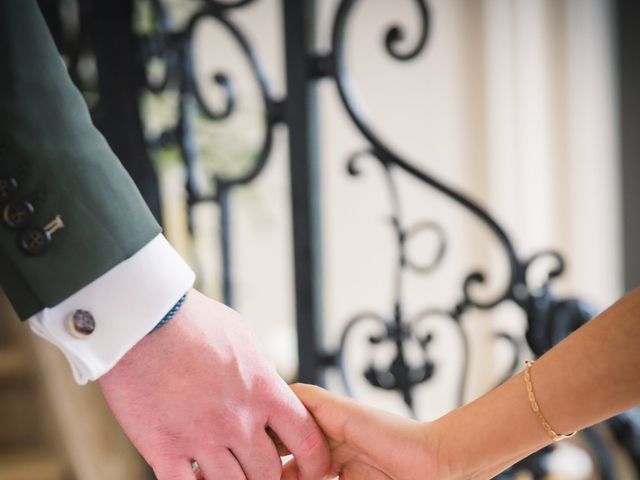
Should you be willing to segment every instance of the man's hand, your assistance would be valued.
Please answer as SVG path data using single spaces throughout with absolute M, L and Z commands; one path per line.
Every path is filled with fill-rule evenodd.
M 293 390 L 313 415 L 329 440 L 332 458 L 330 471 L 331 477 L 339 476 L 340 480 L 387 480 L 450 479 L 447 465 L 439 457 L 439 435 L 431 428 L 431 424 L 418 422 L 360 405 L 354 401 L 338 397 L 318 387 L 299 384 L 291 386 Z M 285 468 L 283 480 L 296 480 L 295 462 L 291 462 Z M 279 446 L 280 453 L 286 453 L 286 449 Z
M 127 353 L 114 368 L 99 380 L 105 397 L 117 419 L 133 443 L 152 467 L 159 480 L 191 480 L 196 478 L 191 466 L 192 461 L 196 461 L 205 480 L 275 480 L 281 477 L 282 465 L 277 450 L 266 429 L 271 429 L 294 455 L 299 480 L 320 480 L 329 469 L 329 453 L 324 437 L 311 416 L 260 353 L 253 337 L 242 318 L 231 309 L 192 290 L 175 318 L 160 330 L 146 337 Z

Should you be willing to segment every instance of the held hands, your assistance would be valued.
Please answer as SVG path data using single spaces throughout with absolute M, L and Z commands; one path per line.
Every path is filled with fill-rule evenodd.
M 267 429 L 274 432 L 294 456 L 296 464 L 286 468 L 290 479 L 318 480 L 323 478 L 329 467 L 329 454 L 325 440 L 312 417 L 259 352 L 254 339 L 241 317 L 231 309 L 192 290 L 175 318 L 160 330 L 144 338 L 108 373 L 99 380 L 105 397 L 117 419 L 133 443 L 152 467 L 159 480 L 194 480 L 191 462 L 196 461 L 201 469 L 199 475 L 207 480 L 276 480 L 281 478 L 282 464 L 275 445 L 267 433 Z
M 167 326 L 140 341 L 100 382 L 107 401 L 129 437 L 153 467 L 160 480 L 194 480 L 191 463 L 195 459 L 201 468 L 198 478 L 233 480 L 318 480 L 339 476 L 340 480 L 488 479 L 551 442 L 532 412 L 520 374 L 480 398 L 431 423 L 418 423 L 337 397 L 315 386 L 294 385 L 290 390 L 258 353 L 253 337 L 236 313 L 192 290 L 179 314 Z M 586 427 L 637 404 L 640 395 L 637 382 L 640 290 L 634 292 L 557 346 L 540 359 L 537 377 L 548 397 L 545 406 L 565 413 L 563 430 L 570 431 Z M 613 359 L 605 367 L 586 371 L 578 377 L 586 353 Z M 282 469 L 279 454 L 293 454 L 294 459 Z M 564 417 L 556 412 L 555 421 Z
M 452 478 L 449 474 L 446 461 L 440 456 L 438 436 L 434 424 L 424 424 L 378 410 L 360 405 L 352 400 L 338 397 L 316 386 L 298 384 L 291 387 L 294 392 L 312 414 L 328 439 L 331 455 L 330 479 L 339 476 L 339 480 L 388 480 L 447 479 Z M 283 480 L 291 480 L 297 478 L 293 473 L 296 461 L 292 461 L 285 469 Z M 286 449 L 281 448 L 281 453 L 286 453 Z
M 278 480 L 319 480 L 339 476 L 341 480 L 414 480 L 420 478 L 445 479 L 449 476 L 438 456 L 438 436 L 431 424 L 423 424 L 360 405 L 353 401 L 335 396 L 318 387 L 298 384 L 289 388 L 260 354 L 253 336 L 240 316 L 231 309 L 192 290 L 175 318 L 160 330 L 146 337 L 127 353 L 113 369 L 99 380 L 105 397 L 117 419 L 133 443 L 152 467 L 159 480 Z M 280 454 L 290 454 L 295 458 L 282 469 Z M 201 470 L 195 474 L 191 467 L 194 460 Z M 330 458 L 325 436 L 331 451 Z

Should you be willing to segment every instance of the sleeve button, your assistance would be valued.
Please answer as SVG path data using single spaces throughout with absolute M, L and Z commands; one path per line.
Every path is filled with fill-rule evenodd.
M 26 201 L 15 201 L 6 205 L 3 210 L 3 221 L 9 228 L 16 229 L 21 229 L 29 225 L 33 216 L 34 208 L 30 202 Z
M 96 325 L 95 319 L 89 311 L 78 309 L 73 312 L 67 319 L 67 326 L 70 333 L 77 338 L 83 338 L 93 333 L 95 329 Z
M 30 255 L 38 255 L 44 252 L 49 246 L 51 244 L 52 238 L 51 234 L 46 230 L 38 228 L 28 228 L 20 233 L 20 248 L 26 253 Z
M 13 178 L 9 177 L 10 178 L 0 178 L 0 204 L 4 204 L 8 202 L 12 199 L 16 192 L 18 187 L 17 181 Z

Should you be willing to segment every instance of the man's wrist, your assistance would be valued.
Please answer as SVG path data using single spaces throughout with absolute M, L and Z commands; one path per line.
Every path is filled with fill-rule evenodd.
M 178 301 L 167 313 L 155 327 L 148 333 L 151 334 L 157 331 L 171 321 L 181 309 L 186 299 L 189 292 L 186 292 Z
M 149 333 L 193 284 L 195 275 L 184 261 L 161 234 L 138 252 L 58 305 L 43 310 L 28 320 L 32 330 L 61 349 L 69 361 L 76 381 L 81 384 L 98 378 L 112 368 L 124 354 Z M 94 332 L 79 339 L 73 332 L 68 317 L 78 311 L 88 312 L 94 320 Z

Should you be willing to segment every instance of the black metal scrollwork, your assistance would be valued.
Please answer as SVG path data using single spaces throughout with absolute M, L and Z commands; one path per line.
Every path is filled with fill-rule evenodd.
M 495 235 L 508 257 L 510 269 L 510 280 L 502 293 L 489 300 L 482 300 L 474 296 L 474 285 L 487 282 L 488 273 L 480 271 L 471 272 L 463 281 L 461 300 L 449 310 L 443 313 L 459 327 L 461 315 L 470 308 L 490 309 L 508 299 L 514 299 L 517 291 L 523 287 L 526 268 L 518 259 L 514 246 L 503 229 L 485 210 L 466 196 L 419 169 L 399 156 L 381 140 L 363 116 L 352 92 L 353 86 L 348 75 L 344 48 L 348 19 L 357 0 L 343 0 L 337 11 L 334 25 L 331 58 L 337 88 L 347 112 L 364 137 L 371 143 L 372 147 L 367 153 L 383 166 L 393 208 L 393 222 L 399 248 L 398 265 L 395 284 L 396 292 L 393 319 L 395 327 L 389 329 L 389 340 L 396 342 L 398 349 L 396 363 L 403 364 L 403 341 L 399 341 L 397 332 L 408 331 L 411 338 L 412 322 L 404 318 L 400 292 L 402 271 L 412 265 L 406 254 L 406 243 L 409 234 L 422 225 L 438 233 L 440 244 L 439 250 L 434 260 L 427 268 L 417 269 L 419 273 L 430 273 L 436 269 L 445 253 L 446 241 L 443 228 L 432 222 L 425 222 L 408 229 L 402 222 L 399 195 L 392 176 L 395 171 L 403 171 L 434 188 L 462 206 L 480 219 Z M 421 0 L 415 0 L 421 22 L 421 31 L 418 42 L 408 53 L 400 54 L 397 49 L 398 41 L 404 36 L 402 28 L 396 25 L 389 29 L 385 37 L 385 45 L 388 53 L 396 59 L 404 61 L 413 59 L 424 50 L 428 38 L 429 22 L 429 13 L 426 3 Z M 410 389 L 416 386 L 415 379 L 408 383 L 396 382 L 395 387 L 401 392 L 408 405 L 412 404 Z M 357 173 L 355 166 L 357 156 L 349 160 L 348 169 L 351 174 Z M 432 316 L 434 312 L 427 310 L 418 316 L 416 322 Z M 464 387 L 460 387 L 460 402 L 464 397 Z M 406 379 L 421 378 L 403 374 Z M 347 335 L 353 327 L 351 323 L 346 331 Z M 425 375 L 420 381 L 425 381 L 430 377 Z M 465 334 L 460 329 L 461 339 Z M 421 344 L 428 344 L 423 338 Z M 467 382 L 463 377 L 462 384 Z
M 229 11 L 249 6 L 255 0 L 245 0 L 233 2 L 223 2 L 207 0 L 200 6 L 181 30 L 173 30 L 160 0 L 151 0 L 156 22 L 155 32 L 145 39 L 146 63 L 158 58 L 164 59 L 166 73 L 162 81 L 156 84 L 148 77 L 146 83 L 150 90 L 157 93 L 170 86 L 179 92 L 179 109 L 176 126 L 162 133 L 152 144 L 163 146 L 174 143 L 178 145 L 187 170 L 188 207 L 203 202 L 216 202 L 220 209 L 220 236 L 223 271 L 223 296 L 226 303 L 231 304 L 233 300 L 231 254 L 229 194 L 234 187 L 248 183 L 258 176 L 266 164 L 272 147 L 274 126 L 281 120 L 279 113 L 279 103 L 272 95 L 265 74 L 253 49 L 243 32 L 228 18 Z M 234 114 L 236 103 L 236 95 L 232 81 L 227 73 L 219 71 L 210 77 L 214 85 L 221 89 L 224 95 L 224 103 L 220 108 L 210 105 L 204 95 L 194 51 L 195 30 L 205 21 L 216 21 L 236 43 L 247 60 L 252 74 L 258 86 L 263 105 L 263 131 L 262 138 L 249 167 L 243 172 L 232 176 L 214 172 L 209 180 L 213 188 L 213 195 L 202 192 L 196 180 L 195 171 L 200 158 L 195 147 L 194 119 L 198 111 L 207 119 L 216 122 L 223 121 Z
M 415 414 L 413 389 L 431 378 L 436 366 L 428 356 L 428 346 L 433 337 L 432 333 L 418 335 L 418 325 L 432 318 L 445 318 L 454 326 L 463 346 L 463 365 L 459 381 L 458 402 L 464 403 L 468 368 L 468 339 L 461 322 L 463 315 L 471 309 L 489 310 L 505 302 L 513 302 L 521 308 L 527 319 L 526 343 L 537 356 L 542 354 L 592 317 L 594 311 L 578 299 L 559 299 L 552 292 L 550 283 L 564 272 L 564 259 L 555 251 L 542 251 L 524 260 L 518 254 L 507 233 L 485 209 L 468 197 L 396 154 L 376 133 L 364 116 L 354 94 L 354 85 L 348 73 L 345 48 L 348 21 L 358 0 L 342 0 L 335 15 L 332 39 L 332 50 L 328 56 L 331 66 L 323 71 L 334 79 L 345 110 L 359 131 L 372 146 L 365 153 L 380 164 L 389 189 L 392 208 L 392 225 L 395 231 L 398 251 L 394 283 L 394 303 L 387 315 L 371 312 L 357 314 L 348 322 L 335 355 L 347 392 L 353 394 L 346 357 L 347 344 L 357 325 L 373 320 L 380 328 L 378 333 L 368 338 L 372 346 L 388 342 L 395 346 L 395 355 L 386 369 L 375 367 L 373 361 L 362 373 L 373 387 L 398 391 L 411 411 Z M 406 317 L 402 299 L 402 276 L 407 269 L 428 275 L 437 269 L 446 251 L 446 236 L 442 227 L 428 220 L 409 228 L 404 224 L 401 213 L 401 202 L 394 178 L 395 172 L 403 172 L 431 187 L 479 219 L 493 234 L 507 257 L 509 268 L 507 285 L 490 299 L 480 299 L 476 290 L 490 279 L 488 272 L 477 270 L 467 274 L 462 283 L 460 300 L 448 309 L 426 309 L 413 318 Z M 420 23 L 420 34 L 416 44 L 403 54 L 399 49 L 404 38 L 404 29 L 397 25 L 390 27 L 385 35 L 384 46 L 390 56 L 400 61 L 415 59 L 426 48 L 431 17 L 425 0 L 413 0 Z M 406 256 L 406 243 L 413 234 L 425 228 L 437 234 L 440 243 L 433 261 L 420 267 Z M 602 478 L 615 478 L 614 463 L 598 432 L 590 428 L 583 436 L 592 449 Z M 507 479 L 516 471 L 525 470 L 540 478 L 547 473 L 544 458 L 552 449 L 546 449 L 505 473 Z M 494 339 L 508 342 L 514 357 L 502 380 L 511 376 L 517 370 L 525 345 L 509 334 L 498 331 Z M 548 272 L 542 286 L 534 287 L 528 275 L 532 267 L 546 257 L 556 262 Z M 407 344 L 417 340 L 425 356 L 418 366 L 407 361 Z M 609 423 L 615 431 L 625 430 L 618 423 L 624 422 L 628 431 L 633 423 L 629 418 L 622 416 Z M 360 173 L 355 163 L 363 155 L 359 153 L 348 160 L 348 172 L 353 175 Z M 620 443 L 637 464 L 637 449 L 632 442 Z

